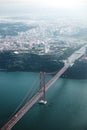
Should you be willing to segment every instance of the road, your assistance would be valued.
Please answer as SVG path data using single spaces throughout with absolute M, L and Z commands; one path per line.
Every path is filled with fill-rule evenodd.
M 39 91 L 39 92 L 36 93 L 23 107 L 9 120 L 0 130 L 11 130 L 15 124 L 19 121 L 30 108 L 36 103 L 43 94 L 43 89 L 45 88 L 41 88 Z M 82 48 L 74 52 L 65 62 L 65 64 L 63 68 L 58 72 L 57 73 L 48 83 L 47 82 L 45 86 L 46 90 L 47 91 L 56 81 L 57 80 L 58 80 L 63 73 L 70 67 L 74 64 L 74 62 L 82 56 L 83 56 L 85 52 L 85 47 L 87 46 L 83 46 Z

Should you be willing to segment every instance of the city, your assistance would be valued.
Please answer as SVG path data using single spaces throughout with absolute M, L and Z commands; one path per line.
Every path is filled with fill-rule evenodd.
M 87 12 L 87 0 L 23 0 L 4 0 L 0 2 L 0 130 L 87 130 L 87 115 L 86 117 L 87 109 Z
M 0 20 L 1 21 L 0 24 L 1 29 L 0 34 L 0 51 L 7 50 L 29 50 L 33 53 L 41 54 L 57 52 L 58 49 L 61 48 L 64 50 L 64 49 L 71 48 L 75 48 L 85 43 L 86 43 L 87 37 L 86 39 L 87 26 L 82 23 L 78 24 L 78 20 L 72 20 L 71 22 L 67 22 L 66 19 L 62 20 L 62 18 L 57 20 L 54 22 L 50 21 L 48 24 L 48 21 L 34 20 L 28 20 L 28 19 L 24 21 L 20 20 L 15 20 L 11 18 L 4 18 Z

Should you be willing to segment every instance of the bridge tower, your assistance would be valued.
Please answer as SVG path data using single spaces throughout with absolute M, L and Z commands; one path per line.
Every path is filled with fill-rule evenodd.
M 39 103 L 42 104 L 46 104 L 47 103 L 46 98 L 46 86 L 45 88 L 46 80 L 46 73 L 44 72 L 40 72 L 40 88 L 43 93 L 40 98 L 40 99 Z

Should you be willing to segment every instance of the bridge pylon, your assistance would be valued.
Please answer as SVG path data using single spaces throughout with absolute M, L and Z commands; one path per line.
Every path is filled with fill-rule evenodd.
M 45 87 L 46 81 L 46 73 L 44 72 L 40 72 L 40 88 L 43 94 L 42 93 L 39 101 L 40 104 L 46 104 L 47 103 L 46 98 L 46 91 Z

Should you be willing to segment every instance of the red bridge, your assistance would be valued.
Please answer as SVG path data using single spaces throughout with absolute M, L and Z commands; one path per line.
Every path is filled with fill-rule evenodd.
M 65 66 L 58 72 L 57 73 L 49 82 L 45 84 L 45 86 L 38 91 L 24 106 L 9 120 L 0 130 L 11 130 L 11 129 L 23 116 L 37 101 L 41 98 L 44 93 L 44 100 L 40 100 L 42 101 L 40 102 L 45 104 L 46 102 L 45 97 L 45 93 L 56 80 L 67 70 L 69 66 Z
M 0 130 L 11 130 L 11 129 L 23 116 L 40 98 L 40 103 L 46 104 L 45 93 L 56 81 L 71 65 L 72 67 L 72 65 L 75 61 L 76 60 L 81 57 L 84 53 L 84 51 L 85 47 L 83 47 L 77 51 L 68 58 L 65 62 L 65 66 L 58 72 L 56 74 L 51 80 L 46 83 L 45 82 L 45 72 L 44 74 L 40 73 L 40 88 L 38 92 L 36 92 L 36 94 L 30 98 L 30 100 L 25 103 L 11 118 L 9 120 Z M 43 101 L 41 97 L 43 96 L 44 95 Z M 44 81 L 42 84 L 43 79 Z M 43 88 L 42 86 L 43 84 Z

